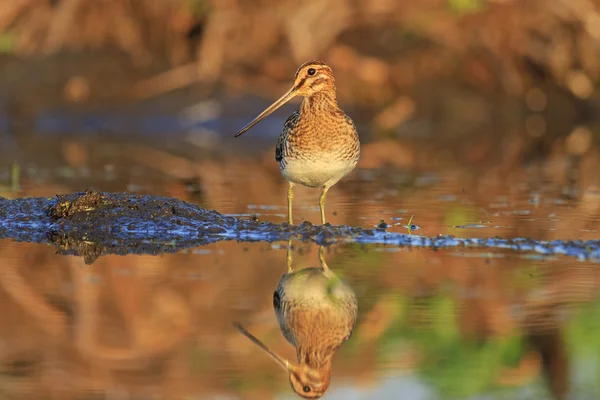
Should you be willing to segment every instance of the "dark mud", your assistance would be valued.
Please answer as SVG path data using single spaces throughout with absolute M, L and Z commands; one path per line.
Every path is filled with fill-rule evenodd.
M 345 242 L 372 244 L 382 244 L 401 247 L 426 247 L 434 249 L 453 248 L 476 248 L 505 249 L 522 252 L 531 252 L 543 255 L 567 255 L 583 260 L 600 261 L 600 241 L 540 241 L 524 238 L 511 239 L 491 238 L 486 239 L 445 236 L 429 237 L 385 231 L 388 225 L 382 223 L 376 229 L 326 224 L 318 227 L 306 221 L 294 227 L 286 223 L 276 224 L 250 219 L 241 219 L 221 214 L 177 199 L 121 193 L 105 193 L 90 189 L 83 193 L 59 195 L 54 198 L 26 198 L 11 200 L 0 198 L 0 238 L 10 238 L 17 241 L 47 243 L 56 246 L 59 253 L 83 256 L 89 264 L 103 254 L 155 254 L 178 251 L 186 248 L 195 247 L 223 240 L 234 240 L 246 242 L 264 241 L 269 242 L 292 240 L 312 241 L 322 245 Z

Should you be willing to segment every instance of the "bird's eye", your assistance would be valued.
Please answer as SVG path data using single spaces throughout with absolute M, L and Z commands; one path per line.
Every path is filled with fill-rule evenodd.
M 307 393 L 311 392 L 311 387 L 309 386 L 304 386 L 303 389 L 304 392 Z
M 314 68 L 309 68 L 307 72 L 309 76 L 311 76 L 315 75 L 316 71 Z

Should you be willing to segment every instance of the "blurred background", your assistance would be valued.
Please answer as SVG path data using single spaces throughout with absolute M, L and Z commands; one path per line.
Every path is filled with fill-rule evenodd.
M 285 106 L 239 139 L 232 135 L 290 87 L 299 64 L 316 58 L 333 67 L 341 106 L 357 124 L 362 144 L 359 167 L 328 194 L 328 222 L 373 227 L 383 218 L 399 233 L 411 215 L 423 235 L 449 234 L 476 237 L 529 237 L 541 240 L 586 240 L 598 238 L 600 166 L 600 1 L 594 0 L 154 0 L 6 0 L 0 3 L 0 197 L 46 196 L 93 188 L 175 197 L 233 216 L 285 222 L 287 186 L 274 159 L 274 147 L 284 121 L 301 100 Z M 233 319 L 242 318 L 248 329 L 293 360 L 294 352 L 280 334 L 272 310 L 272 293 L 285 269 L 285 244 L 218 243 L 170 256 L 104 256 L 87 268 L 79 258 L 55 255 L 51 247 L 0 241 L 0 314 L 0 396 L 10 398 L 95 399 L 245 399 L 290 398 L 286 375 L 230 326 Z M 343 346 L 334 364 L 331 399 L 529 398 L 586 399 L 600 398 L 598 321 L 600 276 L 596 264 L 561 257 L 540 259 L 510 252 L 409 250 L 376 246 L 336 245 L 329 250 L 330 267 L 349 281 L 360 301 L 356 337 Z M 299 187 L 294 206 L 297 219 L 318 222 L 317 192 Z M 317 266 L 315 247 L 298 244 L 299 266 Z
M 152 155 L 165 158 L 161 170 L 164 174 L 187 175 L 169 167 L 174 156 L 204 158 L 206 154 L 228 153 L 240 147 L 244 152 L 265 140 L 272 145 L 293 105 L 264 122 L 249 138 L 234 141 L 231 134 L 291 85 L 296 67 L 307 60 L 320 59 L 330 64 L 335 73 L 341 105 L 358 123 L 364 148 L 362 166 L 368 169 L 388 165 L 404 168 L 418 168 L 433 162 L 488 169 L 505 169 L 555 157 L 595 168 L 598 101 L 597 85 L 600 72 L 600 17 L 595 0 L 432 0 L 418 3 L 391 0 L 260 1 L 156 0 L 105 0 L 94 3 L 80 0 L 22 0 L 0 5 L 0 15 L 1 155 L 4 163 L 45 169 L 59 165 L 74 168 L 91 163 L 108 164 L 116 160 L 101 160 L 103 142 L 118 141 L 159 148 Z M 105 148 L 120 163 L 147 153 L 127 147 L 124 156 Z

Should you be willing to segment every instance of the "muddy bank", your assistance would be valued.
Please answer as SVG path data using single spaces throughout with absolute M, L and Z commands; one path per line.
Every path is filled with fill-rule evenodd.
M 584 260 L 600 260 L 600 241 L 541 241 L 525 238 L 508 239 L 496 238 L 459 238 L 451 236 L 439 236 L 429 237 L 386 231 L 388 225 L 383 223 L 374 229 L 342 225 L 334 226 L 328 224 L 317 226 L 307 221 L 293 227 L 286 223 L 275 224 L 254 219 L 241 219 L 225 215 L 177 199 L 155 196 L 100 192 L 89 188 L 86 192 L 59 195 L 54 198 L 25 198 L 12 200 L 0 199 L 0 238 L 9 238 L 19 241 L 46 243 L 56 246 L 59 253 L 83 256 L 88 264 L 105 254 L 156 254 L 181 250 L 223 240 L 235 240 L 243 242 L 265 241 L 270 242 L 293 240 L 310 241 L 325 245 L 348 242 L 406 247 L 426 247 L 434 249 L 453 248 L 476 248 L 505 249 L 549 255 L 561 254 Z
M 12 200 L 0 199 L 0 237 L 22 241 L 55 244 L 61 253 L 81 255 L 91 262 L 102 254 L 156 254 L 206 244 L 250 232 L 267 232 L 274 229 L 271 225 L 255 221 L 237 219 L 175 199 L 153 196 L 144 196 L 125 193 L 106 193 L 89 189 L 85 192 L 59 195 L 54 198 L 27 198 Z

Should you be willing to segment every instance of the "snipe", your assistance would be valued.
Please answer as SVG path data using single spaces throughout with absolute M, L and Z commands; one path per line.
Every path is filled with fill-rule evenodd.
M 291 263 L 291 251 L 288 246 L 288 272 L 280 279 L 277 289 L 273 295 L 273 306 L 283 335 L 296 349 L 298 365 L 292 364 L 275 353 L 240 325 L 235 326 L 252 341 L 263 349 L 289 373 L 289 379 L 294 392 L 305 398 L 320 398 L 330 385 L 332 360 L 335 353 L 342 344 L 349 339 L 355 326 L 358 308 L 356 298 L 352 289 L 333 274 L 325 262 L 322 248 L 318 251 L 322 268 L 307 268 L 294 272 Z
M 360 153 L 360 143 L 356 128 L 352 120 L 339 108 L 336 98 L 336 90 L 334 77 L 330 67 L 319 61 L 310 61 L 300 66 L 296 72 L 294 84 L 290 90 L 277 100 L 234 136 L 240 136 L 295 96 L 303 96 L 303 100 L 299 109 L 292 114 L 286 121 L 276 146 L 275 157 L 279 164 L 281 173 L 289 183 L 288 196 L 288 222 L 293 225 L 292 208 L 295 183 L 309 187 L 322 189 L 320 200 L 321 224 L 325 223 L 325 208 L 326 196 L 329 189 L 353 170 L 358 162 Z

